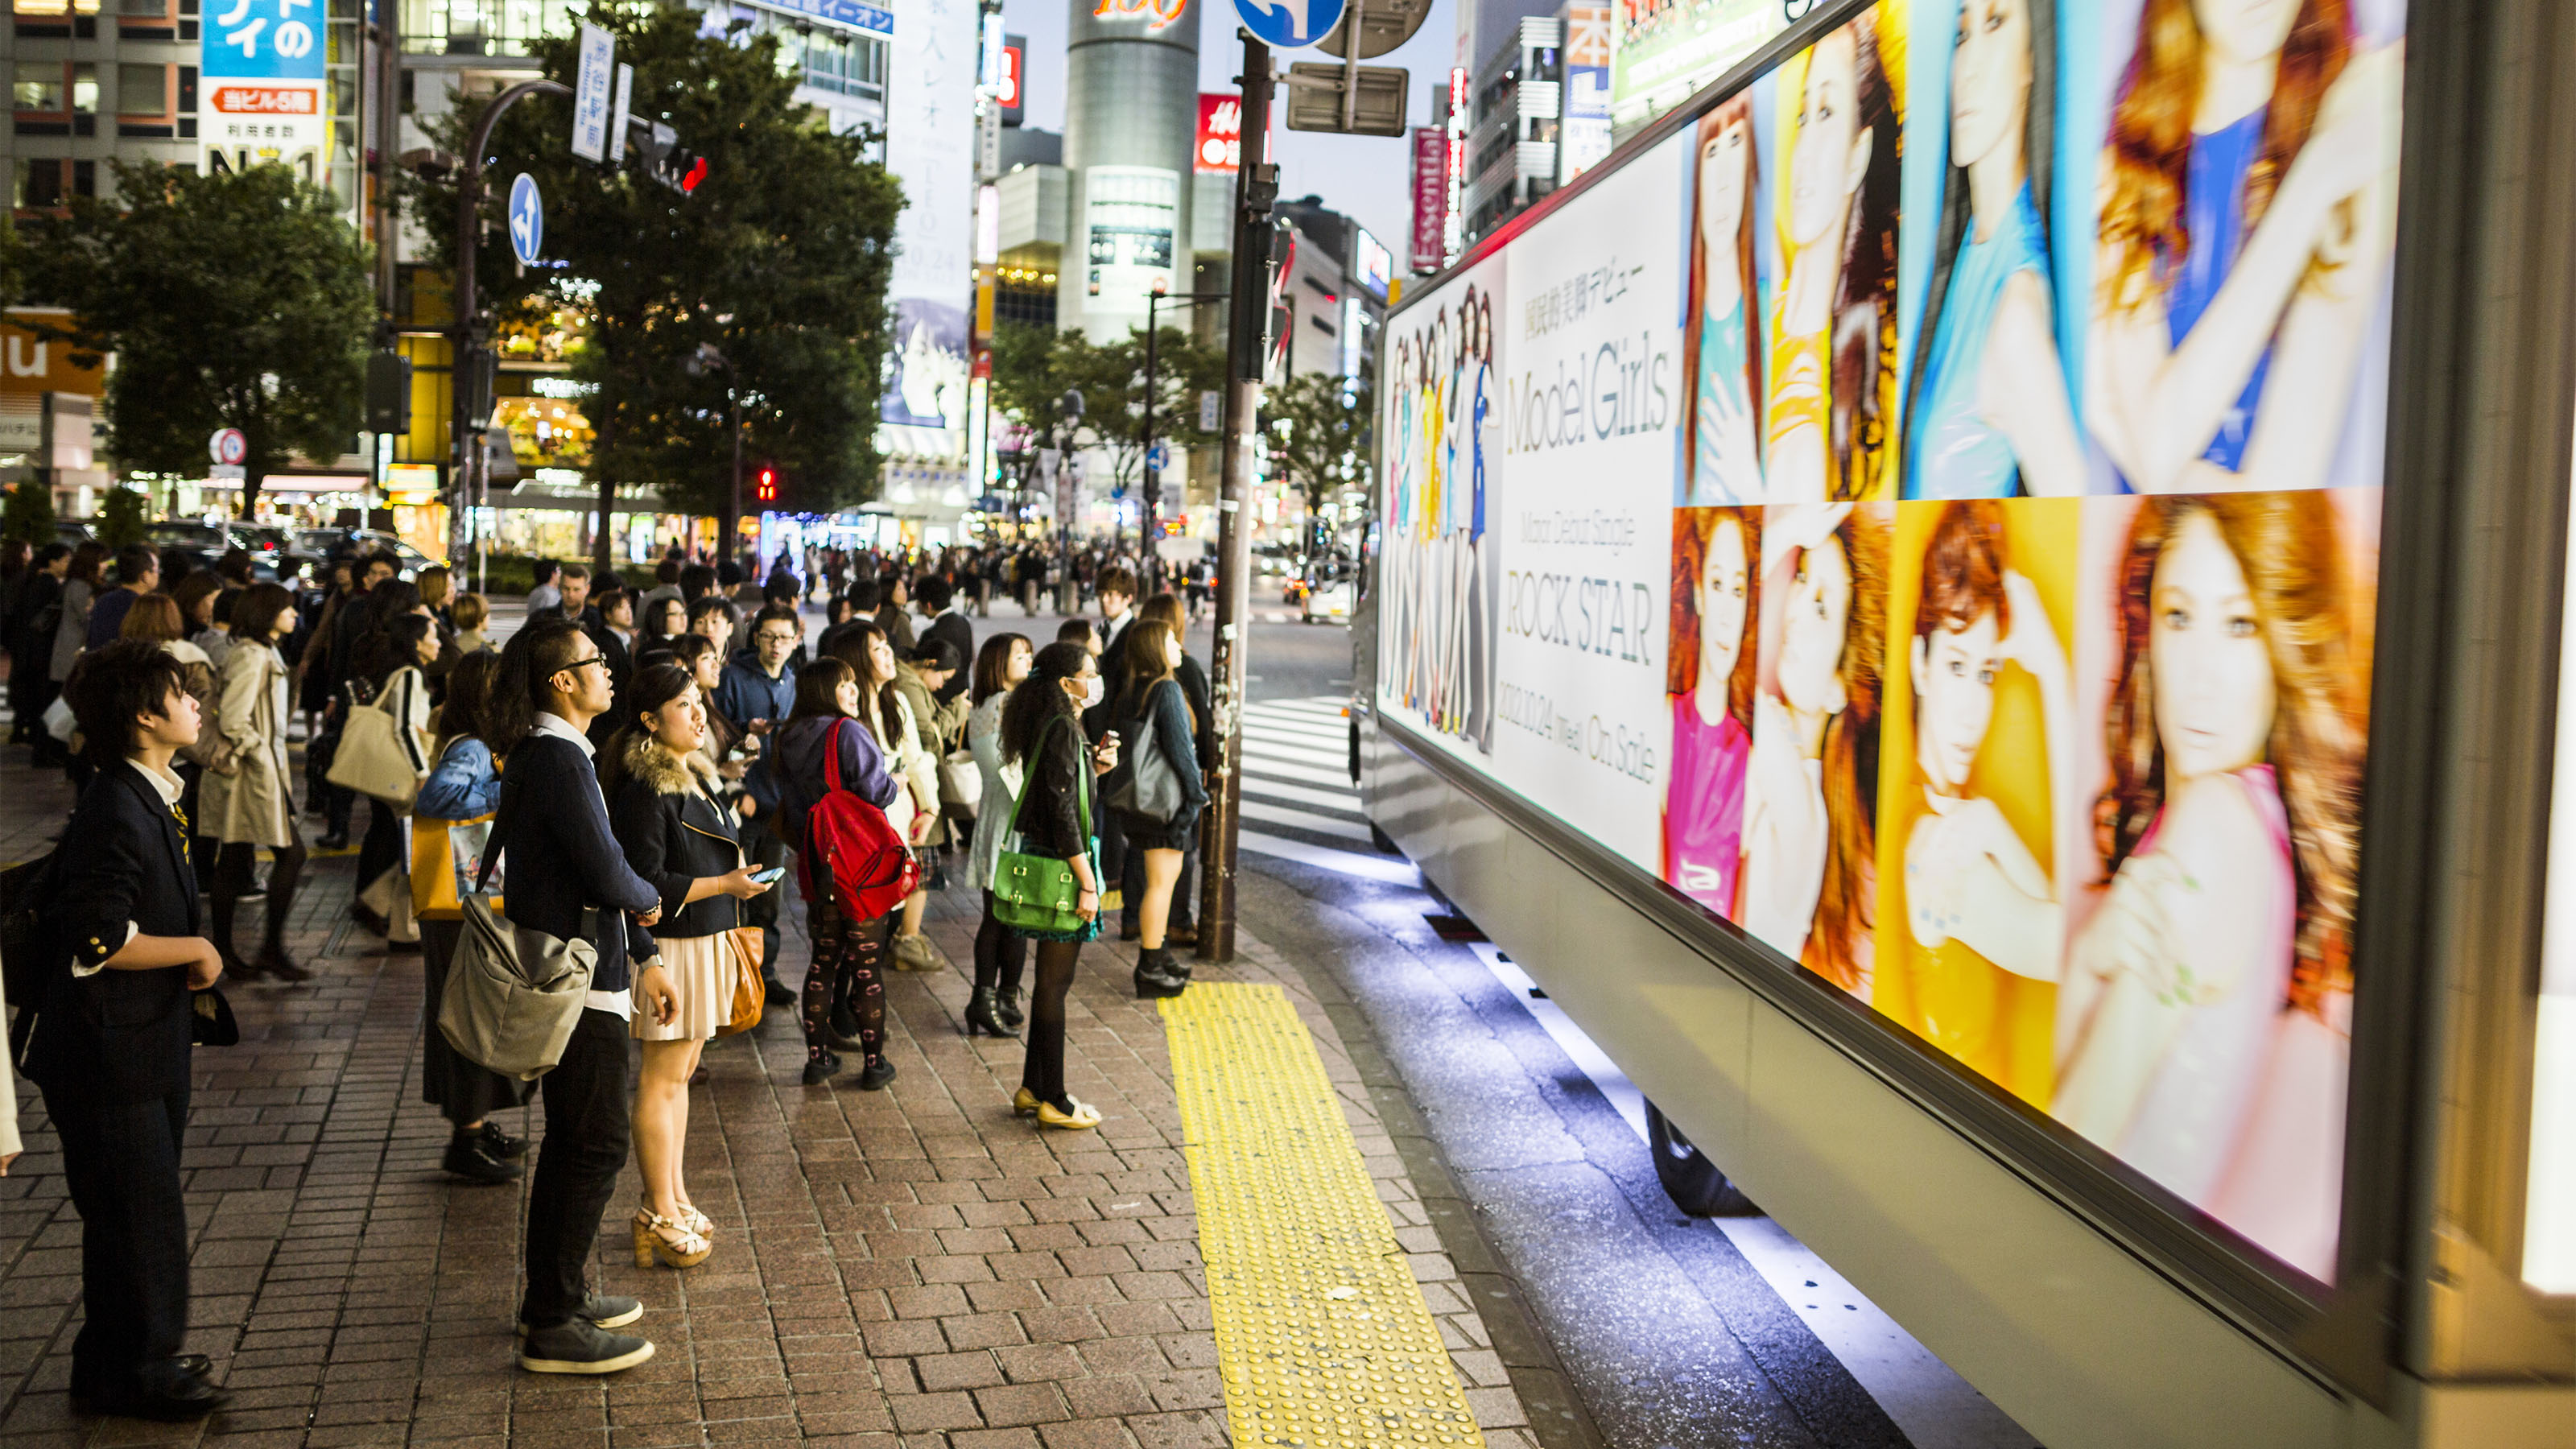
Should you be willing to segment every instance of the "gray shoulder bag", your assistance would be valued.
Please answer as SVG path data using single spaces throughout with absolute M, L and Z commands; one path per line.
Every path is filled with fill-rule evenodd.
M 440 1029 L 457 1053 L 491 1070 L 526 1082 L 556 1067 L 585 1006 L 596 962 L 597 909 L 584 910 L 584 938 L 567 941 L 508 921 L 486 888 L 500 850 L 488 847 L 473 890 L 463 898 L 463 928 L 447 974 L 438 1019 Z

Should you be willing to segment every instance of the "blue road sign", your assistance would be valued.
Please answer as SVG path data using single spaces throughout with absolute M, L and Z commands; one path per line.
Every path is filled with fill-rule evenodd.
M 1170 464 L 1170 450 L 1165 442 L 1158 440 L 1149 449 L 1146 460 L 1149 467 L 1158 472 L 1167 470 Z
M 1318 42 L 1338 24 L 1345 7 L 1345 0 L 1233 0 L 1244 26 L 1265 43 L 1275 48 L 1301 48 Z
M 523 265 L 536 263 L 539 255 L 543 236 L 543 210 L 539 188 L 532 176 L 522 172 L 514 180 L 510 194 L 507 217 L 513 251 Z

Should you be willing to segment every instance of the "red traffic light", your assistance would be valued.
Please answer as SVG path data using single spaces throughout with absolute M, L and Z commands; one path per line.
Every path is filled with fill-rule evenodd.
M 768 502 L 776 500 L 777 495 L 775 470 L 768 468 L 763 468 L 758 475 L 756 483 L 756 497 L 758 501 Z
M 684 194 L 691 194 L 709 175 L 709 166 L 707 160 L 701 155 L 692 158 L 692 163 L 685 172 L 680 181 L 680 189 Z

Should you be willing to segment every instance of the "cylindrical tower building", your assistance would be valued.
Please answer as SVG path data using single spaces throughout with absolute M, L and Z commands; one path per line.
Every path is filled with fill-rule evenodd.
M 1112 340 L 1145 323 L 1150 293 L 1187 291 L 1190 276 L 1189 227 L 1197 94 L 1199 0 L 1071 0 L 1068 35 L 1068 86 L 1064 149 L 1069 209 L 1063 260 L 1058 270 L 1058 324 L 1080 327 L 1095 340 Z M 1171 320 L 1188 326 L 1185 314 Z

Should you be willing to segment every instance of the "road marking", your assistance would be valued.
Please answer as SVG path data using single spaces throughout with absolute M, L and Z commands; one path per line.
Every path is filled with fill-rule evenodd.
M 1262 775 L 1310 784 L 1349 788 L 1350 780 L 1346 764 L 1337 769 L 1321 769 L 1290 763 L 1274 763 L 1265 759 L 1247 755 L 1242 766 L 1245 775 Z
M 1261 832 L 1242 830 L 1237 837 L 1242 850 L 1284 859 L 1359 878 L 1419 888 L 1422 880 L 1417 868 L 1402 858 L 1359 854 L 1295 841 Z
M 1166 1027 L 1232 1442 L 1243 1449 L 1356 1449 L 1398 1445 L 1479 1449 L 1483 1442 L 1457 1375 L 1310 1036 L 1282 990 L 1274 985 L 1203 983 L 1158 1004 Z
M 1308 786 L 1279 783 L 1248 775 L 1243 778 L 1242 787 L 1244 794 L 1261 796 L 1274 800 L 1348 812 L 1355 815 L 1363 813 L 1356 791 L 1347 786 L 1337 789 L 1320 789 Z
M 1374 842 L 1367 826 L 1314 814 L 1310 812 L 1247 799 L 1240 803 L 1239 810 L 1243 818 L 1349 840 L 1366 846 Z

